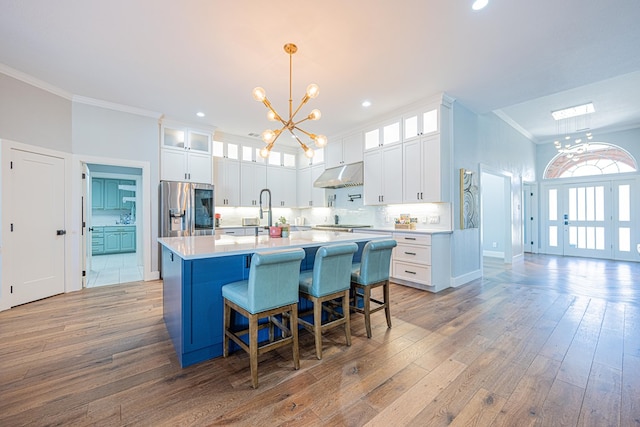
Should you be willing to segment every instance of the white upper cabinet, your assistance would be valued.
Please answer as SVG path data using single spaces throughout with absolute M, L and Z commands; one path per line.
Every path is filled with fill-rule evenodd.
M 367 151 L 381 147 L 399 143 L 402 141 L 401 128 L 401 119 L 398 118 L 385 122 L 378 127 L 365 132 L 364 139 L 364 150 Z
M 196 130 L 185 127 L 166 125 L 162 127 L 161 150 L 161 180 L 186 181 L 205 183 L 212 183 L 212 167 L 211 146 L 212 136 L 210 132 Z
M 427 135 L 437 133 L 440 131 L 440 125 L 439 108 L 436 106 L 421 109 L 405 114 L 403 117 L 403 141 L 406 142 L 418 138 L 423 135 Z
M 291 168 L 276 166 L 267 166 L 267 176 L 266 180 L 267 186 L 270 189 L 272 198 L 272 207 L 296 207 L 297 190 L 296 189 L 296 170 Z
M 323 165 L 316 165 L 314 166 L 309 166 L 299 169 L 297 173 L 297 204 L 299 208 L 320 207 L 324 207 L 325 203 L 324 199 L 325 195 L 325 190 L 322 188 L 317 188 L 312 185 L 322 173 L 324 169 Z
M 327 145 L 326 152 L 325 167 L 327 168 L 336 167 L 344 164 L 348 164 L 363 161 L 363 145 L 364 139 L 362 133 L 359 132 L 342 138 L 337 138 Z
M 307 158 L 304 152 L 300 149 L 297 155 L 298 163 L 297 161 L 298 168 L 302 168 L 308 166 L 323 164 L 325 163 L 325 159 L 326 155 L 325 156 L 326 147 L 322 148 L 310 147 L 314 149 L 314 155 L 311 159 Z M 332 143 L 330 140 L 327 146 Z
M 240 202 L 240 162 L 237 160 L 218 157 L 214 157 L 214 162 L 215 178 L 214 182 L 215 188 L 215 202 L 216 206 L 239 206 Z
M 241 173 L 240 184 L 240 206 L 258 206 L 260 191 L 267 187 L 266 178 L 266 165 L 254 162 L 240 162 L 240 169 Z
M 451 100 L 444 96 L 437 101 L 403 116 L 403 203 L 438 202 L 450 202 L 452 197 L 451 191 L 453 178 L 452 155 L 450 137 L 451 109 Z
M 404 156 L 403 179 L 403 202 L 408 203 L 431 202 L 438 202 L 442 201 L 441 189 L 441 168 L 440 135 L 435 134 L 428 136 L 423 136 L 403 144 Z
M 403 192 L 402 187 L 402 163 L 403 153 L 401 145 L 392 145 L 392 146 L 370 151 L 364 153 L 364 205 L 381 205 L 402 203 L 402 196 Z
M 165 149 L 176 149 L 174 150 L 197 152 L 203 154 L 211 154 L 211 144 L 212 138 L 210 132 L 200 131 L 186 128 L 163 126 L 162 148 Z

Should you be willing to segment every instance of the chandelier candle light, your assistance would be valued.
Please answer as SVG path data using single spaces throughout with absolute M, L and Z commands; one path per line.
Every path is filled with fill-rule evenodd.
M 268 157 L 277 139 L 283 131 L 288 130 L 291 134 L 298 142 L 308 158 L 312 158 L 315 152 L 301 141 L 294 131 L 294 129 L 307 135 L 315 144 L 319 148 L 326 146 L 327 142 L 326 136 L 312 134 L 298 127 L 299 124 L 307 120 L 319 120 L 321 116 L 320 110 L 316 109 L 312 110 L 306 117 L 296 122 L 294 119 L 296 115 L 300 110 L 309 100 L 317 97 L 319 93 L 319 87 L 315 84 L 310 84 L 307 88 L 305 94 L 295 112 L 292 107 L 292 56 L 297 50 L 297 45 L 290 43 L 284 45 L 285 52 L 290 56 L 289 79 L 289 112 L 288 119 L 283 119 L 275 110 L 267 98 L 265 90 L 261 87 L 256 87 L 253 91 L 253 98 L 257 101 L 261 102 L 268 108 L 267 118 L 271 121 L 279 121 L 283 125 L 281 129 L 274 130 L 268 129 L 261 134 L 263 140 L 267 145 L 260 152 L 260 156 L 264 158 Z

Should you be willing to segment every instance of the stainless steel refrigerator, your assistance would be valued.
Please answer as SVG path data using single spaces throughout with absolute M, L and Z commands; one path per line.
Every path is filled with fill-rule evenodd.
M 215 235 L 214 220 L 214 186 L 210 184 L 170 181 L 160 181 L 160 217 L 159 237 L 166 237 L 191 236 L 198 235 Z

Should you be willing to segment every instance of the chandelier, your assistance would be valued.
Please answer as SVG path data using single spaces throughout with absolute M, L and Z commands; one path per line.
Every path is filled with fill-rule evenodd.
M 581 155 L 587 151 L 589 146 L 589 142 L 594 138 L 590 128 L 591 115 L 594 111 L 593 104 L 590 103 L 551 112 L 556 122 L 556 138 L 553 143 L 559 154 L 565 155 L 567 159 L 578 161 Z
M 314 154 L 313 150 L 300 140 L 294 131 L 294 129 L 308 136 L 315 144 L 319 148 L 326 146 L 327 142 L 326 136 L 309 133 L 297 126 L 307 120 L 319 120 L 321 116 L 320 110 L 316 109 L 312 110 L 306 117 L 296 122 L 294 119 L 296 115 L 300 110 L 309 100 L 317 97 L 319 93 L 319 87 L 315 84 L 311 84 L 307 87 L 306 92 L 299 105 L 294 111 L 292 105 L 292 56 L 297 50 L 297 46 L 292 43 L 288 43 L 284 45 L 285 52 L 290 55 L 289 80 L 289 112 L 287 120 L 276 112 L 267 98 L 265 90 L 261 87 L 256 87 L 253 91 L 253 98 L 257 101 L 261 102 L 268 108 L 267 118 L 271 121 L 281 122 L 282 128 L 274 130 L 268 129 L 261 134 L 262 140 L 267 144 L 264 148 L 260 150 L 260 156 L 264 158 L 268 157 L 277 139 L 283 131 L 288 130 L 291 134 L 298 142 L 308 158 L 312 158 Z

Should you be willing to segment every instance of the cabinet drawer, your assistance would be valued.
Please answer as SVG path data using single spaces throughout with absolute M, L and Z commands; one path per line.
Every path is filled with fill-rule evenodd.
M 397 233 L 393 234 L 394 239 L 396 239 L 399 244 L 403 243 L 421 245 L 431 245 L 431 234 L 419 234 Z
M 215 230 L 215 234 L 218 235 L 227 235 L 244 236 L 245 234 L 245 229 L 243 228 L 220 228 Z M 251 233 L 254 233 L 253 229 Z
M 393 274 L 395 278 L 426 285 L 431 285 L 431 266 L 420 265 L 399 261 L 394 261 Z
M 397 247 L 394 250 L 394 260 L 407 261 L 413 263 L 424 265 L 431 265 L 431 246 L 427 246 L 409 245 L 401 243 L 398 243 Z

